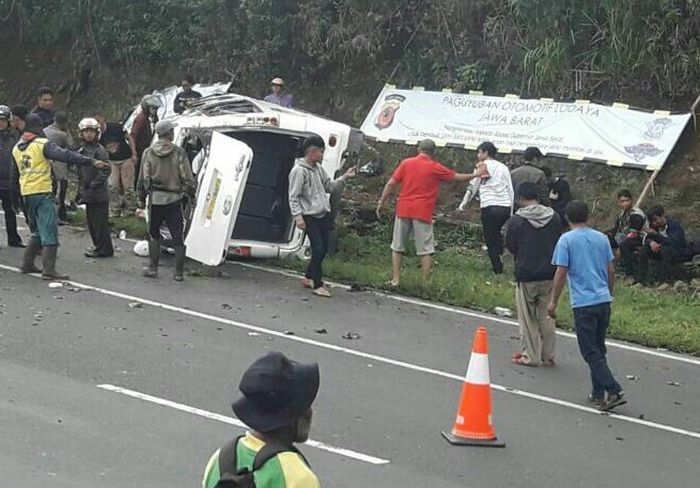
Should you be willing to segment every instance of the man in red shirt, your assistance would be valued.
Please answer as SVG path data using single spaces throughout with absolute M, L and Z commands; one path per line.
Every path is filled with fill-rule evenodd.
M 441 183 L 453 181 L 467 181 L 477 176 L 473 174 L 462 174 L 448 168 L 433 159 L 436 147 L 434 141 L 427 139 L 418 143 L 418 156 L 403 160 L 397 168 L 384 188 L 376 209 L 378 218 L 397 185 L 401 187 L 397 204 L 392 243 L 392 278 L 390 285 L 395 288 L 399 285 L 401 264 L 406 242 L 412 230 L 417 254 L 421 259 L 423 279 L 429 281 L 432 269 L 432 256 L 435 250 L 433 227 L 433 215 L 439 192 Z

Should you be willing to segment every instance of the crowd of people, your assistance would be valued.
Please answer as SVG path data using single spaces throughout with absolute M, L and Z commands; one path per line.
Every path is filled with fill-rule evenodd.
M 588 227 L 588 210 L 584 203 L 574 200 L 566 178 L 552 179 L 552 172 L 539 162 L 543 155 L 537 147 L 526 148 L 523 164 L 512 170 L 497 159 L 497 148 L 489 141 L 478 145 L 476 165 L 472 173 L 459 173 L 440 164 L 435 158 L 436 144 L 428 139 L 419 142 L 417 155 L 401 161 L 382 191 L 375 211 L 380 218 L 393 194 L 399 191 L 391 241 L 392 271 L 388 287 L 400 286 L 402 262 L 411 235 L 421 263 L 423 279 L 430 282 L 435 251 L 434 214 L 441 183 L 454 181 L 469 183 L 459 210 L 478 197 L 485 245 L 493 273 L 504 273 L 502 256 L 507 248 L 515 258 L 516 303 L 522 334 L 522 348 L 512 357 L 513 364 L 527 366 L 555 366 L 555 307 L 567 277 L 581 351 L 590 367 L 593 383 L 591 400 L 602 408 L 612 408 L 623 402 L 619 386 L 605 364 L 604 338 L 610 318 L 616 256 L 626 269 L 643 268 L 648 261 L 679 263 L 698 253 L 698 245 L 688 241 L 679 222 L 665 215 L 663 207 L 653 207 L 646 213 L 634 206 L 631 192 L 622 189 L 617 195 L 621 212 L 605 235 Z M 170 229 L 175 257 L 174 279 L 182 282 L 185 258 L 183 219 L 183 201 L 194 199 L 196 183 L 186 151 L 173 142 L 175 126 L 169 120 L 158 121 L 159 97 L 145 95 L 129 132 L 121 123 L 108 121 L 101 113 L 82 118 L 77 126 L 77 140 L 72 139 L 67 112 L 55 110 L 52 89 L 39 88 L 35 108 L 0 106 L 0 188 L 9 246 L 26 247 L 21 269 L 25 273 L 41 273 L 45 279 L 68 279 L 56 269 L 59 225 L 68 219 L 68 209 L 76 203 L 84 205 L 92 246 L 84 252 L 89 258 L 108 258 L 114 255 L 110 223 L 119 216 L 137 214 L 146 207 L 149 215 L 149 263 L 143 276 L 157 278 L 162 224 Z M 289 175 L 289 206 L 296 226 L 307 234 L 312 255 L 302 284 L 321 297 L 331 296 L 323 281 L 322 267 L 329 245 L 331 206 L 328 194 L 341 192 L 345 182 L 356 175 L 353 167 L 335 181 L 323 169 L 324 139 L 312 135 L 302 143 L 302 155 Z M 202 95 L 193 89 L 194 79 L 186 75 L 172 108 L 179 114 Z M 267 101 L 291 108 L 294 97 L 284 92 L 284 80 L 275 77 Z M 32 233 L 25 245 L 17 231 L 16 212 L 24 212 Z M 77 179 L 73 202 L 68 197 L 72 171 Z M 41 254 L 43 267 L 39 270 L 34 261 Z
M 58 245 L 58 227 L 69 222 L 69 211 L 84 203 L 87 225 L 93 244 L 84 252 L 88 258 L 108 258 L 113 256 L 112 225 L 115 219 L 132 215 L 141 215 L 148 202 L 149 221 L 149 266 L 144 271 L 144 276 L 156 278 L 160 253 L 160 225 L 164 223 L 169 227 L 175 251 L 175 281 L 182 281 L 185 257 L 181 201 L 195 196 L 195 182 L 189 161 L 183 149 L 173 144 L 174 126 L 169 121 L 158 121 L 158 112 L 163 103 L 154 95 L 144 95 L 130 129 L 126 130 L 122 123 L 108 120 L 103 114 L 98 113 L 82 118 L 77 125 L 77 138 L 73 138 L 68 112 L 55 109 L 54 91 L 47 86 L 37 89 L 35 106 L 31 109 L 24 105 L 0 105 L 0 192 L 9 246 L 26 248 L 21 270 L 27 273 L 41 272 L 45 279 L 67 279 L 66 275 L 56 271 L 55 264 Z M 185 75 L 173 104 L 173 111 L 179 114 L 203 95 L 193 89 L 196 80 L 190 75 Z M 284 91 L 284 82 L 280 77 L 271 81 L 271 92 L 264 100 L 287 107 L 293 107 L 293 96 Z M 17 231 L 17 213 L 23 213 L 31 230 L 29 241 L 25 244 Z M 42 254 L 43 269 L 39 270 L 34 262 Z M 155 133 L 159 137 L 152 146 Z M 315 227 L 310 225 L 312 235 Z
M 515 365 L 533 367 L 555 367 L 555 321 L 559 299 L 567 281 L 580 351 L 590 370 L 592 385 L 589 400 L 596 407 L 607 411 L 626 403 L 620 384 L 616 381 L 607 363 L 605 339 L 611 316 L 611 306 L 615 280 L 615 250 L 623 249 L 622 255 L 643 255 L 632 245 L 644 246 L 645 238 L 660 245 L 648 244 L 652 258 L 656 252 L 662 259 L 673 259 L 688 255 L 664 248 L 676 243 L 687 253 L 691 250 L 674 220 L 665 218 L 663 210 L 656 206 L 645 215 L 631 206 L 632 199 L 628 191 L 621 191 L 619 197 L 622 212 L 616 222 L 616 229 L 605 234 L 588 226 L 589 210 L 585 203 L 573 199 L 568 182 L 563 178 L 551 179 L 551 171 L 537 163 L 543 154 L 535 147 L 526 149 L 523 164 L 511 172 L 506 165 L 496 159 L 497 149 L 490 141 L 478 145 L 476 165 L 472 173 L 458 173 L 435 161 L 435 142 L 425 139 L 418 144 L 418 155 L 401 162 L 387 183 L 377 204 L 377 217 L 381 216 L 391 195 L 399 188 L 392 244 L 392 278 L 388 286 L 399 286 L 402 258 L 407 240 L 412 232 L 416 251 L 421 260 L 424 280 L 430 280 L 435 241 L 433 228 L 434 210 L 442 182 L 468 181 L 469 185 L 459 209 L 464 211 L 471 200 L 479 197 L 484 240 L 493 272 L 500 275 L 503 271 L 502 256 L 506 247 L 514 257 L 517 313 L 521 331 L 521 348 L 511 358 Z M 632 235 L 631 226 L 636 225 L 637 217 L 642 218 L 636 234 Z

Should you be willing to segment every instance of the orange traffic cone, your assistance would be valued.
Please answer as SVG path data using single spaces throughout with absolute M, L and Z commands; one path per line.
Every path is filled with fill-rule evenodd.
M 488 341 L 486 328 L 480 326 L 475 334 L 472 352 L 455 422 L 451 432 L 441 432 L 447 441 L 454 445 L 466 445 L 496 447 L 505 447 L 505 442 L 499 442 L 492 424 L 492 413 L 488 355 Z

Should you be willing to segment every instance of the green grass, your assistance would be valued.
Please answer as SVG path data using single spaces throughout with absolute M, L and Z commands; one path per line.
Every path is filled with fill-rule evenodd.
M 505 307 L 515 311 L 514 286 L 511 261 L 506 260 L 506 272 L 500 276 L 493 275 L 486 253 L 482 251 L 479 236 L 465 227 L 437 227 L 436 233 L 440 249 L 435 258 L 435 267 L 432 285 L 422 284 L 418 258 L 407 252 L 402 273 L 402 282 L 398 292 L 405 295 L 493 313 L 494 307 Z M 615 338 L 649 346 L 700 355 L 700 300 L 689 295 L 632 286 L 619 279 L 614 301 L 610 335 Z M 390 224 L 385 223 L 358 229 L 342 224 L 339 230 L 339 250 L 324 262 L 324 274 L 335 280 L 360 284 L 374 288 L 382 288 L 389 279 L 391 262 L 389 247 L 391 236 Z M 573 318 L 566 294 L 561 300 L 558 311 L 558 327 L 572 329 Z M 294 258 L 275 263 L 301 271 L 306 264 Z
M 145 220 L 134 216 L 130 216 L 126 217 L 116 218 L 113 221 L 115 231 L 118 232 L 125 230 L 129 237 L 141 239 L 147 234 L 147 230 Z M 77 211 L 69 215 L 71 224 L 82 227 L 86 227 L 86 220 L 85 211 L 82 209 L 78 209 Z
M 436 224 L 438 246 L 432 283 L 427 285 L 422 282 L 419 261 L 409 248 L 404 261 L 401 286 L 397 291 L 404 295 L 492 313 L 495 307 L 504 307 L 515 310 L 512 262 L 506 257 L 506 269 L 503 275 L 495 276 L 492 272 L 485 252 L 481 251 L 481 238 L 478 229 L 462 226 Z M 610 335 L 615 338 L 653 347 L 659 347 L 700 356 L 700 299 L 691 295 L 633 286 L 618 279 L 615 297 Z M 390 278 L 391 260 L 389 246 L 391 239 L 391 222 L 365 224 L 355 221 L 339 223 L 339 248 L 335 254 L 327 258 L 324 264 L 324 272 L 330 279 L 359 284 L 380 289 Z M 134 217 L 115 219 L 115 230 L 126 230 L 129 237 L 142 238 L 146 233 L 145 220 Z M 558 312 L 558 327 L 572 329 L 573 317 L 565 294 L 560 301 Z M 298 270 L 304 269 L 307 263 L 294 259 L 273 261 L 278 265 Z M 72 222 L 77 225 L 85 225 L 85 213 L 80 210 L 73 215 Z

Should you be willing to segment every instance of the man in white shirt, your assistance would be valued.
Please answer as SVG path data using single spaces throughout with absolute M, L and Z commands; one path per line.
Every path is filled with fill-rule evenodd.
M 498 151 L 492 142 L 484 142 L 477 147 L 478 162 L 475 171 L 479 178 L 474 180 L 463 200 L 459 210 L 463 210 L 472 195 L 479 193 L 481 209 L 481 218 L 484 238 L 494 273 L 500 274 L 504 271 L 501 257 L 504 251 L 504 243 L 501 229 L 511 216 L 514 202 L 514 191 L 509 170 L 504 164 L 494 159 Z

